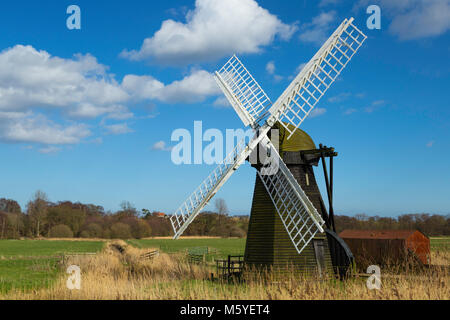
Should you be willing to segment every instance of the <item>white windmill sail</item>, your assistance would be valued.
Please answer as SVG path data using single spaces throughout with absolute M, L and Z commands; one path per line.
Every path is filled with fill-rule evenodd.
M 259 142 L 262 138 L 262 136 L 255 135 L 255 137 L 247 144 L 245 138 L 237 144 L 235 148 L 223 161 L 203 182 L 185 202 L 180 207 L 170 218 L 171 223 L 175 233 L 174 239 L 179 238 L 200 212 L 232 175 L 252 153 L 254 149 L 258 146 Z
M 280 97 L 274 104 L 269 111 L 272 116 L 269 120 L 269 125 L 273 126 L 276 121 L 280 121 L 289 133 L 288 139 L 290 138 L 312 111 L 322 97 L 339 76 L 343 70 L 367 38 L 361 31 L 352 24 L 354 18 L 345 20 L 325 43 L 312 59 L 303 69 Z
M 280 156 L 278 152 L 269 139 L 266 137 L 259 145 L 263 147 L 270 153 L 270 162 L 267 167 L 258 170 L 258 174 L 266 189 L 285 227 L 288 234 L 298 253 L 301 253 L 318 232 L 324 232 L 323 226 L 325 222 L 305 193 Z
M 250 125 L 255 131 L 259 131 L 247 145 L 243 140 L 238 145 L 200 186 L 170 218 L 175 234 L 175 239 L 179 238 L 189 225 L 217 192 L 259 145 L 271 152 L 270 165 L 261 168 L 258 172 L 297 251 L 301 253 L 318 232 L 323 232 L 324 221 L 281 158 L 267 136 L 272 126 L 278 121 L 284 126 L 291 136 L 308 116 L 328 89 L 361 46 L 367 37 L 352 24 L 354 18 L 344 21 L 273 105 L 263 90 L 236 56 L 232 57 L 216 75 L 216 80 L 246 127 Z M 267 114 L 271 115 L 261 127 L 259 123 Z
M 215 79 L 229 101 L 241 119 L 245 126 L 249 126 L 254 127 L 260 119 L 272 105 L 272 103 L 264 91 L 238 58 L 234 55 L 224 66 L 221 70 L 215 73 Z

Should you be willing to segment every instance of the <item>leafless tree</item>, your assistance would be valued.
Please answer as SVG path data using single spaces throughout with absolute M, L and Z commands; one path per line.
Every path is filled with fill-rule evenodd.
M 220 198 L 215 201 L 215 205 L 217 213 L 221 215 L 228 215 L 229 213 L 229 211 L 225 200 Z
M 44 223 L 47 214 L 48 204 L 48 198 L 45 192 L 38 190 L 34 195 L 32 200 L 28 203 L 27 208 L 27 212 L 28 214 L 34 222 L 36 226 L 36 236 L 39 237 L 41 228 Z

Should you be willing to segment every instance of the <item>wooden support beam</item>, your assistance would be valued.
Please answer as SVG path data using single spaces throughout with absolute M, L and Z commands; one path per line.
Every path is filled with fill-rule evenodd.
M 333 208 L 332 199 L 332 190 L 330 186 L 330 182 L 328 174 L 328 172 L 326 164 L 325 154 L 321 152 L 320 156 L 321 156 L 322 163 L 324 174 L 326 185 L 327 192 L 329 204 L 329 223 L 330 227 L 334 228 L 331 218 L 333 214 L 332 212 Z M 320 150 L 325 150 L 328 149 L 321 144 L 320 144 Z
M 334 157 L 332 155 L 330 158 L 330 204 L 329 213 L 330 223 L 334 232 L 336 232 L 336 230 L 334 218 L 333 197 L 333 191 L 334 164 L 333 166 L 334 160 L 333 162 Z

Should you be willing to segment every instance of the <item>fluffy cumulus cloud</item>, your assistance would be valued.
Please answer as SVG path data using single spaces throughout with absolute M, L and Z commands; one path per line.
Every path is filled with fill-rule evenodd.
M 117 135 L 125 134 L 133 132 L 134 131 L 130 128 L 129 127 L 127 123 L 119 123 L 121 124 L 106 125 L 105 128 L 108 134 Z
M 410 40 L 436 36 L 446 33 L 450 28 L 450 0 L 400 0 L 396 1 L 386 0 L 361 0 L 358 7 L 362 7 L 371 4 L 378 4 L 381 8 L 389 17 L 392 21 L 389 27 L 390 32 L 402 40 Z
M 57 110 L 69 118 L 91 118 L 110 113 L 117 116 L 128 110 L 121 104 L 130 98 L 128 93 L 108 75 L 106 67 L 98 63 L 92 55 L 77 55 L 72 59 L 65 59 L 51 56 L 47 51 L 39 51 L 30 46 L 18 45 L 0 52 L 0 140 L 8 142 L 25 143 L 36 143 L 52 145 L 76 144 L 92 134 L 86 125 L 67 120 L 62 124 L 48 119 L 44 114 L 43 110 Z
M 175 81 L 168 85 L 165 85 L 161 82 L 150 76 L 143 76 L 129 75 L 124 78 L 122 85 L 124 89 L 128 91 L 131 95 L 137 99 L 152 99 L 167 103 L 179 103 L 177 102 L 193 103 L 202 101 L 208 97 L 220 94 L 220 90 L 215 81 L 212 74 L 202 70 L 193 71 L 192 73 L 181 80 Z
M 73 124 L 65 126 L 60 125 L 49 120 L 44 116 L 40 114 L 34 114 L 30 112 L 0 112 L 0 140 L 16 143 L 38 143 L 51 145 L 55 144 L 60 145 L 74 144 L 78 143 L 83 139 L 91 135 L 91 133 L 87 126 L 83 124 Z
M 225 96 L 221 96 L 214 101 L 213 106 L 217 108 L 225 108 L 232 107 L 232 106 L 228 100 Z
M 150 38 L 145 39 L 140 50 L 124 51 L 121 56 L 134 60 L 150 60 L 154 59 L 161 63 L 178 65 L 212 60 L 236 53 L 258 53 L 263 47 L 272 43 L 277 36 L 283 40 L 288 40 L 296 30 L 296 26 L 286 24 L 265 9 L 259 6 L 255 0 L 196 0 L 195 9 L 190 11 L 186 15 L 186 23 L 175 21 L 171 19 L 164 21 L 160 29 Z
M 193 70 L 183 78 L 167 85 L 150 76 L 126 75 L 121 82 L 116 81 L 113 75 L 109 73 L 107 67 L 97 62 L 96 58 L 90 55 L 75 55 L 71 60 L 52 56 L 47 51 L 40 51 L 30 46 L 18 45 L 0 52 L 0 141 L 22 143 L 37 143 L 45 145 L 62 145 L 79 143 L 93 134 L 83 122 L 100 117 L 104 119 L 122 121 L 135 117 L 128 104 L 154 100 L 166 103 L 191 103 L 200 102 L 211 96 L 219 96 L 220 92 L 211 74 L 203 70 Z M 107 134 L 124 134 L 133 131 L 125 124 L 112 124 L 104 127 Z M 53 114 L 52 121 L 45 114 Z
M 82 117 L 92 117 L 111 112 L 116 112 L 124 107 L 119 105 L 128 99 L 128 95 L 106 72 L 107 68 L 100 64 L 92 55 L 77 55 L 72 59 L 64 59 L 57 57 L 52 57 L 47 51 L 39 51 L 30 46 L 18 45 L 0 52 L 0 110 L 11 111 L 26 110 L 31 106 L 53 108 L 60 108 L 68 113 Z
M 313 18 L 310 23 L 306 23 L 301 26 L 301 30 L 299 38 L 301 41 L 306 42 L 313 43 L 319 45 L 323 44 L 323 42 L 327 40 L 332 33 L 333 26 L 336 21 L 336 11 L 331 11 L 329 12 L 324 12 Z

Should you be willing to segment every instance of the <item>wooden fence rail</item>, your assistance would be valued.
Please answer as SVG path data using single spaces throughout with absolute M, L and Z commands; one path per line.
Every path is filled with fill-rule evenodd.
M 154 258 L 159 256 L 160 253 L 159 250 L 153 250 L 155 251 L 151 251 L 141 255 L 140 258 L 143 260 L 150 260 L 154 259 Z
M 228 259 L 224 260 L 216 260 L 216 264 L 217 272 L 218 276 L 222 278 L 229 278 L 233 276 L 238 276 L 242 273 L 244 265 L 244 257 L 242 256 L 228 256 Z

